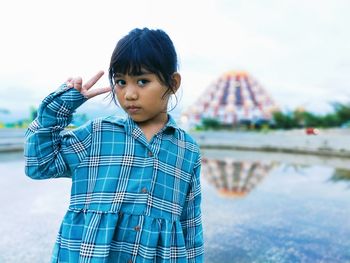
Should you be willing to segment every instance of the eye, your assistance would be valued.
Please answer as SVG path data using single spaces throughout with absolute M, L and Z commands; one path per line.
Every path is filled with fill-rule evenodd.
M 116 79 L 115 81 L 116 85 L 120 87 L 124 87 L 126 85 L 126 81 L 122 79 Z
M 147 86 L 145 85 L 150 82 L 148 81 L 150 80 L 143 79 L 141 79 L 137 81 L 137 84 L 141 87 Z

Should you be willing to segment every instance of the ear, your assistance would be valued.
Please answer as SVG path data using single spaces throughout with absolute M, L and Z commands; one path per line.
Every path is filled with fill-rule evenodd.
M 174 72 L 176 73 L 173 73 L 172 77 L 173 87 L 172 87 L 175 94 L 179 88 L 181 84 L 181 76 L 178 72 Z

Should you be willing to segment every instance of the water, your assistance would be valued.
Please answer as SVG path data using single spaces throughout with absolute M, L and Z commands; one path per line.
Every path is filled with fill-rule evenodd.
M 321 158 L 310 156 L 249 152 L 227 151 L 203 151 L 202 182 L 202 206 L 205 241 L 206 262 L 325 262 L 350 262 L 350 176 L 350 163 L 348 159 Z M 70 183 L 68 179 L 59 179 L 36 181 L 26 178 L 23 172 L 23 160 L 21 152 L 20 153 L 0 154 L 1 215 L 0 220 L 0 262 L 48 262 L 59 225 L 68 205 Z
M 202 182 L 203 200 L 203 217 L 206 234 L 206 256 L 207 262 L 350 262 L 350 176 L 349 161 L 345 160 L 328 158 L 322 159 L 310 156 L 302 156 L 260 153 L 217 151 L 205 151 L 203 155 L 203 178 Z

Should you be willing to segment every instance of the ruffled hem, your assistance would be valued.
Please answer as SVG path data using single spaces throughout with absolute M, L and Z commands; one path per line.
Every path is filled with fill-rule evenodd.
M 122 262 L 126 262 L 131 259 L 134 262 L 167 262 L 176 259 L 176 262 L 187 262 L 187 255 L 182 227 L 179 221 L 171 221 L 143 215 L 134 215 L 120 212 L 116 213 L 82 210 L 69 210 L 66 214 L 61 225 L 54 250 L 52 262 Z

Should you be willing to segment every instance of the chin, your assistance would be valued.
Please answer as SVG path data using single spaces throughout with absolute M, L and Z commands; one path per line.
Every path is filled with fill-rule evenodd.
M 147 119 L 141 117 L 136 115 L 129 115 L 131 119 L 135 122 L 139 123 L 147 121 Z

